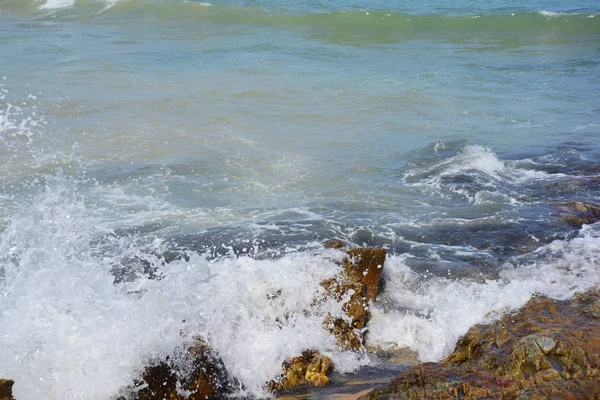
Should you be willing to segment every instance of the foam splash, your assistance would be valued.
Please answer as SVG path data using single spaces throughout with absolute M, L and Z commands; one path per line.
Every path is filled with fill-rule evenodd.
M 257 260 L 246 256 L 211 259 L 191 252 L 187 258 L 166 264 L 160 255 L 167 251 L 162 240 L 140 241 L 137 237 L 118 236 L 102 228 L 102 213 L 87 208 L 88 199 L 77 190 L 77 182 L 55 177 L 32 204 L 13 217 L 8 227 L 0 236 L 0 356 L 0 375 L 16 379 L 15 394 L 19 399 L 86 399 L 109 398 L 138 377 L 143 366 L 172 354 L 185 347 L 193 337 L 201 336 L 220 354 L 228 371 L 242 382 L 248 395 L 267 396 L 262 385 L 280 373 L 281 362 L 309 347 L 332 357 L 341 372 L 349 372 L 369 362 L 368 356 L 339 352 L 331 335 L 324 331 L 312 302 L 322 289 L 319 282 L 335 274 L 340 268 L 330 260 L 341 257 L 337 251 L 296 252 L 274 259 Z M 389 257 L 385 267 L 386 290 L 372 310 L 369 343 L 385 348 L 410 347 L 425 361 L 438 360 L 451 351 L 457 339 L 473 325 L 498 317 L 501 313 L 518 308 L 537 292 L 564 299 L 576 291 L 600 284 L 598 253 L 600 246 L 600 225 L 584 226 L 576 239 L 554 241 L 528 256 L 515 259 L 501 271 L 499 279 L 479 282 L 420 275 L 406 266 L 407 255 Z M 137 257 L 155 269 L 162 279 L 149 279 L 145 274 L 114 284 L 114 267 Z M 329 302 L 318 311 L 342 315 L 339 303 Z
M 0 229 L 4 227 L 7 219 L 19 198 L 18 191 L 29 184 L 18 180 L 25 171 L 29 171 L 39 165 L 42 158 L 47 156 L 39 143 L 44 134 L 44 126 L 48 123 L 38 111 L 39 102 L 36 95 L 31 94 L 23 98 L 15 98 L 4 85 L 0 83 L 0 157 L 3 161 L 0 167 L 0 211 Z M 2 77 L 2 81 L 6 81 L 6 77 Z
M 403 179 L 408 185 L 423 189 L 444 197 L 450 195 L 467 199 L 470 203 L 479 204 L 494 202 L 516 204 L 522 196 L 512 188 L 507 188 L 506 185 L 522 185 L 533 181 L 546 180 L 564 176 L 564 174 L 552 174 L 538 170 L 523 168 L 520 161 L 504 161 L 499 159 L 496 154 L 486 147 L 475 145 L 466 145 L 458 154 L 445 158 L 432 160 L 426 165 L 422 165 L 410 168 L 405 172 Z M 436 153 L 439 147 L 435 146 Z
M 70 181 L 58 180 L 42 192 L 34 203 L 12 218 L 10 225 L 0 236 L 0 359 L 5 360 L 0 367 L 0 375 L 16 379 L 15 396 L 21 399 L 86 399 L 109 398 L 138 377 L 142 367 L 153 360 L 163 358 L 183 347 L 194 337 L 201 336 L 220 354 L 229 372 L 240 380 L 250 395 L 267 395 L 262 385 L 279 374 L 282 362 L 308 348 L 316 349 L 336 359 L 343 357 L 342 370 L 351 370 L 369 361 L 360 355 L 346 355 L 337 350 L 332 336 L 321 328 L 322 318 L 311 312 L 313 299 L 320 293 L 319 281 L 334 275 L 340 268 L 327 258 L 340 256 L 334 252 L 318 255 L 307 253 L 290 254 L 276 260 L 256 260 L 248 257 L 226 258 L 210 261 L 203 255 L 190 254 L 188 259 L 165 264 L 158 254 L 164 251 L 161 240 L 157 239 L 145 245 L 136 244 L 135 238 L 120 237 L 99 231 L 100 221 L 86 206 L 86 199 Z M 116 264 L 137 257 L 158 270 L 163 279 L 156 280 L 140 275 L 137 279 L 115 284 L 111 272 Z M 342 316 L 340 304 L 334 302 L 323 305 L 321 310 Z M 97 240 L 98 235 L 104 237 L 101 246 Z
M 0 183 L 6 183 L 5 179 L 11 177 L 12 172 L 15 176 L 20 172 L 20 168 L 28 169 L 38 164 L 41 157 L 47 157 L 44 150 L 40 140 L 44 135 L 47 122 L 43 114 L 38 111 L 40 104 L 37 96 L 33 94 L 19 98 L 12 95 L 4 84 L 0 84 L 0 156 L 5 156 L 8 161 L 1 169 L 10 173 L 0 177 Z
M 76 0 L 47 0 L 37 8 L 41 10 L 58 10 L 67 8 L 75 6 Z M 117 4 L 121 0 L 101 0 L 105 5 L 103 11 Z
M 340 258 L 340 253 L 332 251 L 290 253 L 276 259 L 257 260 L 247 256 L 210 259 L 203 255 L 188 253 L 188 260 L 177 260 L 166 264 L 160 255 L 167 250 L 159 238 L 144 241 L 135 236 L 116 236 L 106 223 L 103 209 L 88 209 L 89 199 L 78 191 L 78 182 L 54 176 L 35 200 L 11 218 L 9 226 L 0 236 L 0 356 L 0 375 L 16 379 L 15 394 L 19 399 L 86 399 L 109 398 L 138 377 L 143 366 L 177 352 L 194 337 L 201 336 L 220 354 L 228 371 L 242 382 L 248 395 L 267 396 L 262 385 L 277 375 L 284 360 L 310 347 L 331 356 L 343 373 L 370 362 L 366 356 L 343 353 L 336 348 L 333 338 L 321 328 L 322 319 L 313 310 L 313 301 L 322 289 L 318 282 L 335 274 L 339 269 L 329 258 Z M 522 305 L 536 292 L 563 299 L 575 292 L 600 283 L 598 252 L 600 245 L 600 225 L 585 226 L 575 239 L 554 241 L 528 256 L 515 259 L 501 271 L 499 279 L 480 282 L 419 275 L 406 266 L 409 255 L 390 256 L 385 267 L 386 291 L 372 308 L 369 343 L 385 348 L 410 347 L 425 361 L 437 360 L 449 353 L 458 338 L 474 324 L 487 321 Z M 144 273 L 115 285 L 113 273 L 115 266 L 126 267 L 126 261 L 138 258 L 154 268 L 163 279 L 149 279 Z M 320 310 L 342 315 L 339 303 L 325 303 Z
M 47 1 L 39 6 L 39 9 L 44 10 L 50 10 L 66 8 L 71 7 L 75 4 L 75 0 L 47 0 Z
M 459 337 L 475 324 L 488 322 L 522 306 L 536 293 L 558 299 L 566 299 L 575 293 L 600 284 L 600 224 L 583 227 L 578 236 L 571 240 L 557 240 L 520 259 L 516 259 L 501 272 L 499 279 L 478 282 L 437 277 L 433 278 L 414 273 L 405 264 L 407 255 L 388 259 L 384 272 L 386 281 L 386 291 L 372 309 L 373 316 L 369 324 L 369 343 L 387 349 L 408 347 L 418 352 L 421 361 L 437 361 L 450 353 Z
M 0 85 L 0 142 L 10 147 L 15 138 L 25 138 L 30 141 L 40 127 L 46 123 L 43 116 L 37 114 L 37 97 L 31 94 L 21 101 L 13 102 L 8 100 L 9 92 L 3 85 Z
M 547 11 L 543 10 L 538 12 L 540 15 L 551 18 L 554 17 L 564 16 L 573 15 L 580 15 L 577 13 L 557 12 Z

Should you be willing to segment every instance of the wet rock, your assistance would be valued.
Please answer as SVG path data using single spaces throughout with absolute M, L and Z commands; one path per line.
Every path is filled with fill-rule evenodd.
M 172 400 L 197 400 L 226 398 L 227 394 L 232 392 L 234 383 L 228 375 L 222 362 L 208 347 L 203 341 L 197 340 L 187 353 L 192 368 L 184 370 L 181 366 L 168 360 L 146 368 L 141 379 L 135 382 L 132 388 L 127 391 L 126 399 L 149 400 L 165 399 Z
M 577 295 L 576 299 L 578 303 L 581 303 L 581 312 L 587 316 L 591 318 L 600 319 L 600 299 L 589 292 L 588 292 Z
M 326 385 L 329 381 L 328 375 L 333 369 L 333 364 L 331 360 L 326 356 L 317 355 L 312 357 L 313 358 L 307 368 L 305 379 L 310 383 L 316 386 L 322 386 Z
M 333 240 L 329 240 L 324 243 L 325 248 L 339 249 L 345 247 L 344 242 L 338 239 L 331 239 Z
M 12 387 L 14 383 L 12 380 L 0 379 L 0 400 L 14 400 L 13 396 L 12 395 Z
M 328 375 L 333 371 L 333 364 L 329 357 L 321 355 L 319 352 L 307 350 L 303 352 L 301 356 L 293 358 L 283 364 L 283 373 L 280 378 L 271 382 L 267 385 L 271 390 L 280 390 L 305 385 L 322 386 L 326 385 L 329 381 Z
M 475 326 L 458 341 L 455 351 L 440 363 L 424 363 L 398 376 L 388 385 L 373 391 L 362 397 L 366 400 L 380 397 L 398 399 L 452 398 L 475 399 L 479 398 L 500 399 L 545 399 L 549 398 L 600 399 L 600 320 L 596 315 L 600 301 L 600 293 L 597 289 L 575 296 L 571 301 L 556 301 L 541 297 L 533 298 L 519 311 L 490 324 Z
M 555 348 L 559 342 L 550 337 L 533 334 L 525 337 L 521 339 L 516 347 L 509 355 L 506 363 L 501 367 L 500 371 L 502 374 L 514 379 L 522 379 L 527 376 L 531 376 L 539 372 L 553 368 L 552 364 L 547 356 L 551 350 Z
M 367 305 L 376 299 L 380 286 L 381 274 L 387 253 L 385 249 L 359 248 L 347 251 L 347 256 L 341 262 L 343 269 L 339 274 L 320 283 L 326 289 L 323 297 L 314 301 L 314 307 L 330 298 L 343 303 L 342 308 L 346 314 L 345 318 L 335 317 L 330 314 L 324 316 L 323 327 L 334 335 L 339 346 L 347 350 L 359 350 L 363 345 L 366 325 L 371 316 Z M 305 350 L 303 354 L 284 363 L 282 376 L 278 379 L 268 383 L 267 387 L 272 390 L 280 390 L 304 385 L 325 386 L 329 381 L 328 375 L 333 371 L 333 364 L 329 358 L 311 350 Z
M 360 348 L 364 342 L 364 336 L 366 326 L 371 316 L 368 306 L 370 302 L 374 301 L 379 293 L 381 276 L 387 252 L 385 249 L 358 248 L 347 251 L 348 256 L 342 260 L 343 271 L 336 276 L 320 283 L 326 290 L 325 298 L 333 298 L 339 302 L 343 302 L 343 309 L 348 318 L 334 317 L 327 314 L 322 325 L 335 336 L 339 347 L 356 350 Z
M 571 226 L 580 228 L 582 225 L 594 223 L 600 220 L 600 205 L 587 202 L 566 202 L 559 204 L 560 211 L 559 215 L 562 220 Z
M 387 363 L 405 366 L 417 366 L 420 362 L 418 357 L 418 353 L 408 348 L 399 348 L 387 349 L 385 350 L 378 346 L 366 344 L 365 347 L 368 353 L 373 355 L 381 359 L 386 361 Z
M 600 176 L 580 176 L 578 177 L 572 176 L 567 180 L 562 180 L 546 184 L 541 189 L 547 191 L 552 191 L 553 195 L 573 195 L 573 193 L 584 193 L 597 190 L 600 179 Z M 585 175 L 598 174 L 597 167 L 587 170 L 578 170 Z
M 360 349 L 364 342 L 364 336 L 360 327 L 353 325 L 353 321 L 348 321 L 342 318 L 328 315 L 323 322 L 323 327 L 328 330 L 331 334 L 335 336 L 337 345 L 346 350 L 356 350 Z
M 367 302 L 374 301 L 378 295 L 382 271 L 387 252 L 386 249 L 357 248 L 348 251 L 347 254 L 350 255 L 343 260 L 344 271 L 347 276 L 354 280 L 362 282 L 364 288 L 365 296 Z
M 368 309 L 369 302 L 374 301 L 379 291 L 381 274 L 386 255 L 386 249 L 372 249 L 360 248 L 350 250 L 342 261 L 343 271 L 336 276 L 321 283 L 327 293 L 322 298 L 315 300 L 315 304 L 332 298 L 343 303 L 342 307 L 347 315 L 345 318 L 335 318 L 329 314 L 324 317 L 323 326 L 335 336 L 339 345 L 345 349 L 359 349 L 363 345 L 365 328 L 370 316 Z M 208 347 L 203 341 L 198 339 L 187 353 L 192 368 L 183 369 L 182 364 L 166 360 L 146 368 L 141 378 L 125 391 L 127 399 L 146 400 L 164 399 L 173 400 L 187 399 L 191 400 L 224 398 L 233 391 L 236 384 L 228 375 L 222 362 Z M 283 372 L 280 378 L 265 384 L 270 390 L 279 390 L 304 385 L 324 386 L 329 382 L 328 376 L 333 370 L 332 360 L 316 351 L 306 350 L 298 357 L 293 358 L 283 364 Z M 282 294 L 280 290 L 267 294 L 269 300 L 277 299 Z

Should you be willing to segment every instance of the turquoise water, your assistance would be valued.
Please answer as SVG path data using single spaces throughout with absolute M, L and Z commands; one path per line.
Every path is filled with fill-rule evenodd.
M 314 315 L 305 315 L 320 281 L 336 271 L 328 260 L 340 255 L 321 248 L 324 240 L 338 237 L 350 245 L 384 246 L 390 251 L 385 273 L 387 291 L 374 311 L 369 344 L 386 348 L 411 347 L 425 360 L 439 360 L 471 325 L 493 317 L 498 312 L 520 306 L 536 291 L 562 298 L 599 282 L 597 225 L 576 229 L 559 221 L 560 201 L 599 201 L 600 117 L 600 8 L 596 2 L 432 1 L 422 5 L 413 2 L 281 1 L 51 0 L 0 0 L 0 307 L 0 360 L 0 376 L 15 379 L 18 399 L 111 399 L 148 364 L 173 353 L 195 335 L 203 336 L 222 356 L 229 372 L 240 380 L 247 395 L 268 396 L 261 385 L 277 374 L 282 361 L 309 347 L 330 353 L 345 373 L 377 361 L 369 354 L 344 354 L 325 334 L 313 336 L 321 321 Z M 270 322 L 284 312 L 298 317 L 283 332 Z M 264 304 L 265 294 L 282 289 L 286 304 Z

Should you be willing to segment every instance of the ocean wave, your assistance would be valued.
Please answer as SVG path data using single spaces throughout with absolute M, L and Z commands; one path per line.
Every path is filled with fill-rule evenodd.
M 193 252 L 167 263 L 161 255 L 166 249 L 163 240 L 140 241 L 134 236 L 119 236 L 101 228 L 95 210 L 88 208 L 84 197 L 67 181 L 45 189 L 32 205 L 13 217 L 9 226 L 0 236 L 0 354 L 5 361 L 0 367 L 0 376 L 19 377 L 14 393 L 20 398 L 78 399 L 112 398 L 122 387 L 132 383 L 142 366 L 154 359 L 168 356 L 196 336 L 201 336 L 219 353 L 229 372 L 243 383 L 246 390 L 257 396 L 267 395 L 262 384 L 278 375 L 283 361 L 300 353 L 304 348 L 314 348 L 334 358 L 338 355 L 344 359 L 339 369 L 349 371 L 369 361 L 364 355 L 357 354 L 349 356 L 336 347 L 334 338 L 322 329 L 322 312 L 343 315 L 341 304 L 334 301 L 325 303 L 320 311 L 310 312 L 315 297 L 324 290 L 318 283 L 334 275 L 341 267 L 332 261 L 341 257 L 332 250 L 318 254 L 299 252 L 272 259 L 229 256 L 213 260 Z M 134 270 L 126 277 L 116 278 L 112 271 L 127 261 Z M 135 259 L 156 273 L 149 277 L 131 266 Z
M 520 307 L 533 296 L 539 294 L 558 299 L 566 299 L 574 293 L 600 284 L 600 264 L 599 259 L 600 225 L 585 226 L 577 236 L 570 240 L 556 240 L 526 256 L 517 257 L 509 262 L 496 278 L 481 280 L 459 280 L 452 277 L 429 277 L 425 274 L 416 273 L 406 265 L 408 255 L 389 259 L 383 274 L 386 281 L 386 291 L 379 299 L 377 305 L 372 307 L 373 317 L 370 322 L 368 339 L 372 345 L 388 349 L 408 347 L 418 352 L 421 361 L 437 361 L 450 353 L 459 337 L 475 324 L 489 322 L 508 312 Z
M 52 9 L 58 9 L 70 7 L 74 5 L 75 4 L 75 0 L 46 0 L 44 3 L 39 6 L 40 11 L 41 10 Z
M 496 154 L 489 149 L 478 145 L 465 145 L 458 153 L 443 157 L 433 157 L 414 160 L 408 163 L 402 178 L 406 184 L 442 196 L 462 197 L 475 204 L 481 204 L 487 202 L 516 203 L 526 197 L 522 186 L 531 182 L 548 180 L 566 177 L 563 173 L 558 172 L 552 173 L 533 168 L 528 168 L 524 160 L 508 161 L 499 159 Z M 436 148 L 442 146 L 438 144 Z
M 538 11 L 539 14 L 546 17 L 558 17 L 565 16 L 580 15 L 580 13 L 568 12 L 557 12 L 549 11 L 541 10 L 543 11 Z
M 493 13 L 474 15 L 417 14 L 380 10 L 333 10 L 329 12 L 305 12 L 264 9 L 260 7 L 216 4 L 192 1 L 169 2 L 165 1 L 139 0 L 118 1 L 112 0 L 48 0 L 42 3 L 31 1 L 25 4 L 13 0 L 2 6 L 5 11 L 24 12 L 36 18 L 60 18 L 88 20 L 91 16 L 97 21 L 107 20 L 113 22 L 118 19 L 124 22 L 143 18 L 168 19 L 174 21 L 202 21 L 223 24 L 235 24 L 276 27 L 303 32 L 309 30 L 311 35 L 333 37 L 339 42 L 347 41 L 388 42 L 409 40 L 421 37 L 444 37 L 455 40 L 469 40 L 475 35 L 484 35 L 479 38 L 538 38 L 541 33 L 545 40 L 551 40 L 553 36 L 562 39 L 589 34 L 596 35 L 600 32 L 600 27 L 589 17 L 597 14 L 564 13 L 543 11 L 523 11 L 507 13 Z
M 12 216 L 9 226 L 0 235 L 0 355 L 4 361 L 0 367 L 0 375 L 18 379 L 13 393 L 21 399 L 110 398 L 135 379 L 143 365 L 174 354 L 196 336 L 202 336 L 219 354 L 229 372 L 243 384 L 247 394 L 267 396 L 262 384 L 279 374 L 282 362 L 309 347 L 331 356 L 340 372 L 349 372 L 371 362 L 368 354 L 342 352 L 328 333 L 321 328 L 323 311 L 342 316 L 341 304 L 330 301 L 314 312 L 314 298 L 323 290 L 319 283 L 339 271 L 342 252 L 327 249 L 300 251 L 262 259 L 232 253 L 216 258 L 190 251 L 167 261 L 168 243 L 160 238 L 141 234 L 119 235 L 102 224 L 102 210 L 89 207 L 89 201 L 71 181 L 58 179 L 44 189 L 34 201 Z M 585 226 L 574 238 L 555 240 L 528 255 L 510 258 L 495 276 L 460 279 L 449 268 L 446 277 L 410 267 L 411 253 L 389 255 L 384 271 L 386 289 L 373 309 L 368 336 L 369 343 L 385 348 L 409 347 L 418 352 L 422 360 L 438 360 L 449 352 L 456 341 L 472 324 L 488 321 L 525 303 L 531 296 L 540 293 L 564 299 L 576 291 L 600 284 L 599 246 L 600 225 Z M 437 259 L 449 246 L 430 246 L 425 250 Z M 479 251 L 464 245 L 456 250 L 469 258 Z M 129 268 L 130 273 L 117 279 L 115 268 Z

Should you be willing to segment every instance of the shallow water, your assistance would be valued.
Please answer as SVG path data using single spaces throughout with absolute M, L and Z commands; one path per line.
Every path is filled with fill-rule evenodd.
M 523 305 L 535 292 L 561 298 L 599 283 L 598 249 L 600 233 L 598 224 L 575 228 L 560 220 L 560 201 L 599 202 L 600 145 L 600 9 L 595 2 L 484 2 L 369 2 L 193 1 L 133 0 L 0 1 L 0 319 L 0 376 L 17 380 L 13 391 L 18 399 L 111 399 L 138 376 L 143 366 L 180 351 L 194 336 L 201 335 L 221 356 L 229 372 L 243 384 L 243 396 L 268 396 L 262 385 L 279 373 L 281 362 L 311 347 L 331 356 L 342 374 L 378 363 L 370 353 L 348 354 L 337 348 L 310 306 L 322 280 L 335 274 L 340 253 L 322 248 L 325 240 L 337 237 L 352 246 L 384 246 L 390 253 L 384 270 L 385 290 L 373 308 L 367 344 L 388 349 L 410 347 L 425 361 L 438 360 L 451 351 L 457 338 L 471 326 Z M 324 304 L 330 313 L 341 313 L 340 304 Z

